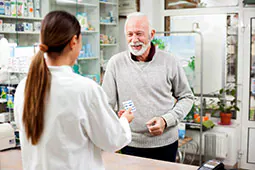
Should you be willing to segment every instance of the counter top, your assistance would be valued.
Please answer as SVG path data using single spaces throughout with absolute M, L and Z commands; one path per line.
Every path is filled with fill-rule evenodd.
M 119 170 L 121 166 L 121 170 L 168 170 L 172 169 L 177 170 L 197 170 L 198 168 L 199 167 L 187 165 L 162 161 L 155 160 L 137 157 L 122 154 L 103 152 L 102 156 L 106 170 Z M 21 155 L 21 154 L 20 150 L 16 149 L 14 150 L 9 150 L 0 152 L 0 169 L 3 170 L 22 170 Z

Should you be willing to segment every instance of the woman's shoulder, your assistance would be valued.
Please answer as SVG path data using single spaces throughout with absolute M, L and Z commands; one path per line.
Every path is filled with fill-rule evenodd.
M 81 75 L 74 73 L 73 77 L 75 81 L 75 85 L 76 84 L 80 85 L 78 84 L 85 86 L 89 86 L 97 84 L 95 81 L 97 80 L 97 75 L 91 74 L 92 75 L 87 74 L 89 75 Z

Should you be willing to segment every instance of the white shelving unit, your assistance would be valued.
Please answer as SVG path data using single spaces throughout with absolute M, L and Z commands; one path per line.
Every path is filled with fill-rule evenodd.
M 119 31 L 118 8 L 119 3 L 118 0 L 101 0 L 99 1 L 100 7 L 100 49 L 101 73 L 102 77 L 106 67 L 105 67 L 109 59 L 115 54 L 119 52 Z
M 22 32 L 24 31 L 14 31 L 16 32 L 12 31 L 0 31 L 0 34 L 36 34 L 37 35 L 41 33 L 39 32 L 26 31 Z
M 119 3 L 113 2 L 108 2 L 100 1 L 100 4 L 115 5 L 116 7 L 118 4 Z
M 78 58 L 79 61 L 86 60 L 98 60 L 100 58 L 98 57 L 88 57 L 86 58 Z
M 100 33 L 98 31 L 81 31 L 82 34 L 87 34 Z
M 81 25 L 82 26 L 81 30 L 82 36 L 82 50 L 80 54 L 81 55 L 78 59 L 79 71 L 81 75 L 89 77 L 100 77 L 100 60 L 99 53 L 100 49 L 99 38 L 100 32 L 99 11 L 100 9 L 98 0 L 49 0 L 49 9 L 50 11 L 55 10 L 64 10 L 71 13 L 76 16 L 78 15 L 76 14 L 85 14 L 86 13 L 88 23 L 95 29 L 91 30 L 88 30 L 84 27 Z M 97 82 L 101 81 L 97 79 Z
M 9 12 L 5 10 L 3 15 L 1 12 L 0 18 L 1 22 L 0 27 L 0 35 L 8 40 L 9 43 L 16 43 L 17 45 L 12 44 L 13 50 L 11 53 L 12 54 L 10 58 L 8 58 L 9 62 L 8 63 L 8 80 L 2 83 L 1 85 L 6 86 L 8 90 L 7 95 L 12 96 L 11 98 L 15 97 L 14 92 L 15 88 L 20 81 L 25 77 L 27 73 L 29 60 L 34 54 L 34 44 L 37 44 L 39 41 L 40 27 L 40 23 L 43 19 L 44 14 L 42 10 L 44 7 L 44 3 L 42 3 L 42 0 L 39 0 L 39 4 L 35 5 L 35 0 L 29 1 L 33 3 L 33 9 L 27 8 L 26 12 L 24 7 L 22 10 L 18 9 L 21 6 L 18 6 L 17 3 L 20 5 L 22 2 L 22 8 L 27 1 L 23 0 L 16 0 L 16 4 L 13 0 L 10 7 L 12 11 Z M 8 109 L 9 122 L 14 121 L 13 104 L 12 103 Z M 28 47 L 31 50 L 20 50 L 20 49 Z M 5 4 L 11 1 L 5 0 L 3 4 L 5 8 Z M 16 13 L 13 9 L 16 5 Z M 33 14 L 29 12 L 29 11 L 33 11 Z M 36 11 L 41 15 L 37 15 Z M 7 102 L 10 102 L 9 98 Z
M 114 47 L 118 46 L 118 44 L 100 44 L 101 47 L 112 47 L 110 46 Z
M 117 26 L 117 23 L 106 23 L 100 22 L 100 25 L 104 25 Z
M 43 20 L 43 18 L 29 17 L 24 17 L 16 16 L 12 16 L 0 15 L 0 18 L 14 19 L 18 19 L 29 20 Z
M 85 7 L 92 7 L 96 8 L 99 6 L 96 4 L 92 3 L 78 2 L 71 0 L 56 0 L 56 4 L 66 6 L 76 6 L 76 5 L 80 7 L 84 6 Z
M 43 19 L 44 14 L 42 10 L 42 9 L 45 4 L 42 0 L 21 0 L 23 1 L 16 0 L 16 2 L 9 2 L 11 6 L 10 5 L 11 11 L 9 12 L 5 11 L 3 12 L 5 13 L 0 15 L 0 20 L 2 21 L 2 25 L 0 25 L 0 34 L 6 38 L 9 42 L 13 43 L 17 43 L 18 46 L 30 46 L 34 44 L 39 42 L 39 39 L 40 23 Z M 22 10 L 18 9 L 19 8 L 18 3 L 22 3 L 23 8 L 27 3 L 27 10 L 26 12 L 24 7 Z M 16 5 L 16 12 L 14 12 L 13 8 L 13 4 L 15 8 Z M 4 1 L 4 6 L 9 1 Z M 32 3 L 32 8 L 30 9 L 31 4 L 29 3 Z M 39 3 L 35 2 L 39 1 Z M 33 11 L 32 13 L 29 11 Z M 7 26 L 5 25 L 8 24 Z

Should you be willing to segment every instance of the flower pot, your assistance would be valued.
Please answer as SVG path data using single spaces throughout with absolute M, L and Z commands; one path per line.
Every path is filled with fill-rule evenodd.
M 231 123 L 231 121 L 232 113 L 225 113 L 221 112 L 220 114 L 221 122 L 222 125 L 230 125 Z

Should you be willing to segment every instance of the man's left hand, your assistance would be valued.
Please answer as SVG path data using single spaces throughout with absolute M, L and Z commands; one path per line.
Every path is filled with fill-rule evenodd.
M 164 131 L 165 127 L 166 124 L 164 119 L 161 117 L 155 117 L 153 118 L 146 123 L 148 129 L 151 134 L 155 136 L 161 135 Z

